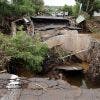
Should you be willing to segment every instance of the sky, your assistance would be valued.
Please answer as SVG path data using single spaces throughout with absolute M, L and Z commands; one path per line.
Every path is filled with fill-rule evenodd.
M 74 5 L 75 4 L 75 0 L 44 0 L 45 5 L 54 6 L 64 6 L 65 4 L 70 5 Z

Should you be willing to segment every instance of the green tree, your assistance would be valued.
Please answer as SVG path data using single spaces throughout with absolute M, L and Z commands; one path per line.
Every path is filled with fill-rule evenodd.
M 80 11 L 80 4 L 78 3 L 75 4 L 77 5 L 72 6 L 72 15 L 76 17 L 77 17 Z
M 64 5 L 62 9 L 63 12 L 68 12 L 69 15 L 72 15 L 72 6 Z
M 38 16 L 38 14 L 43 12 L 44 10 L 44 1 L 42 0 L 32 0 L 32 2 L 35 6 L 34 5 L 35 9 L 35 14 L 37 14 Z
M 25 14 L 29 14 L 34 13 L 34 8 L 33 10 L 34 6 L 31 1 L 32 0 L 15 0 L 11 3 L 10 3 L 5 0 L 1 1 L 0 2 L 0 9 L 1 15 L 0 13 L 1 17 L 6 17 L 4 16 L 8 17 L 12 17 L 17 16 L 15 17 L 21 16 Z
M 100 0 L 95 0 L 94 7 L 94 9 L 92 10 L 99 12 L 100 8 Z
M 45 6 L 44 10 L 44 14 L 49 15 L 53 15 L 51 14 L 55 12 L 55 9 L 52 8 L 54 7 L 46 6 Z
M 94 11 L 98 11 L 100 8 L 100 0 L 75 0 L 78 2 L 82 4 L 82 10 L 86 12 L 91 16 L 92 16 Z

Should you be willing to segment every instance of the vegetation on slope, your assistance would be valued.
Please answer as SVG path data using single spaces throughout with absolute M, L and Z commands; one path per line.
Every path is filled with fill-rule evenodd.
M 1 38 L 0 43 L 0 50 L 4 51 L 5 55 L 6 53 L 6 58 L 10 58 L 9 59 L 8 61 L 12 61 L 11 60 L 15 61 L 15 64 L 18 60 L 19 63 L 17 64 L 21 64 L 21 66 L 25 67 L 29 69 L 34 72 L 38 72 L 42 70 L 42 69 L 41 65 L 43 61 L 48 50 L 47 46 L 45 44 L 41 43 L 38 37 L 36 36 L 35 35 L 34 39 L 26 34 L 26 33 L 22 31 L 23 32 L 18 32 L 16 36 L 10 37 L 3 36 L 3 38 Z M 0 37 L 2 37 L 2 34 L 0 34 Z M 20 65 L 16 65 L 19 66 L 20 66 Z

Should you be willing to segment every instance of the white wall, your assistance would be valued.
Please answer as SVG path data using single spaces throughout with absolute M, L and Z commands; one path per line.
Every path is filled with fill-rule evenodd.
M 95 16 L 100 16 L 100 12 L 96 12 L 95 10 L 94 15 Z

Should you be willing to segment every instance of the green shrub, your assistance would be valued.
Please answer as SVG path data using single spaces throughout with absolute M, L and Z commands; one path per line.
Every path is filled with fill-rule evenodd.
M 72 14 L 74 17 L 78 17 L 78 16 L 80 13 L 80 4 L 78 3 L 75 4 L 77 5 L 72 6 Z
M 18 33 L 14 36 L 9 38 L 8 40 L 9 41 L 4 43 L 1 46 L 2 50 L 4 50 L 7 56 L 11 58 L 9 59 L 22 59 L 19 61 L 23 61 L 24 62 L 23 64 L 24 66 L 32 71 L 34 71 L 38 72 L 42 70 L 42 69 L 41 65 L 45 57 L 46 52 L 47 54 L 48 49 L 46 45 L 41 42 L 40 41 L 37 37 L 38 36 L 34 36 L 34 38 L 33 38 L 25 33 L 26 32 L 20 31 L 22 32 L 16 32 Z M 5 38 L 4 41 L 6 41 Z
M 3 49 L 2 51 L 2 44 L 4 44 L 4 45 L 8 43 L 9 37 L 6 36 L 1 33 L 0 34 L 0 70 L 3 70 L 6 63 L 9 59 L 9 58 L 5 53 Z

